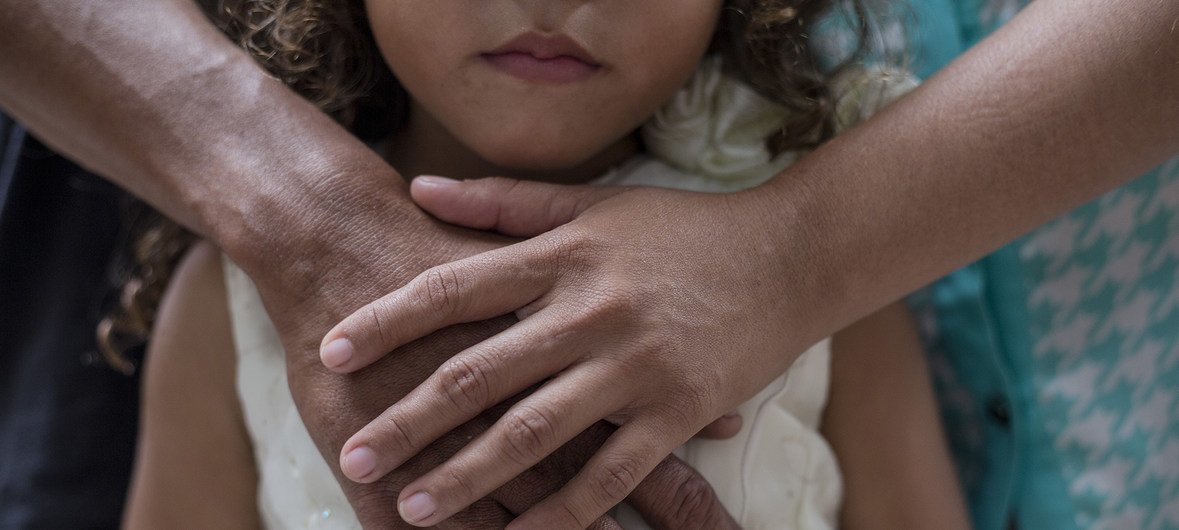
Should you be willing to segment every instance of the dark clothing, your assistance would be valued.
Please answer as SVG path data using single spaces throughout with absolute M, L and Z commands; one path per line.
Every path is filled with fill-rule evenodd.
M 54 153 L 24 133 L 23 128 L 0 115 L 0 371 L 0 528 L 113 528 L 118 526 L 132 461 L 138 408 L 138 378 L 123 375 L 110 368 L 96 351 L 95 329 L 110 291 L 109 266 L 121 236 L 120 202 L 124 192 Z

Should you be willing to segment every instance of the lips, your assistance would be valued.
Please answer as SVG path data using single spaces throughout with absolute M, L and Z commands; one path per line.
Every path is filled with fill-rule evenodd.
M 601 69 L 602 65 L 574 40 L 564 35 L 547 35 L 531 32 L 519 36 L 492 51 L 479 55 L 494 68 L 525 81 L 537 83 L 562 84 L 575 82 L 589 78 Z

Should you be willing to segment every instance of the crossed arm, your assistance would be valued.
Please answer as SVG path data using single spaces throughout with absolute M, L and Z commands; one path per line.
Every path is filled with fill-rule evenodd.
M 371 479 L 414 454 L 434 434 L 500 400 L 514 388 L 561 373 L 543 389 L 549 399 L 530 398 L 511 419 L 527 418 L 550 427 L 529 454 L 544 454 L 581 425 L 607 416 L 624 422 L 619 441 L 595 454 L 590 474 L 626 463 L 624 475 L 637 476 L 701 425 L 748 398 L 810 344 L 888 302 L 1179 152 L 1179 2 L 1160 0 L 1110 2 L 1038 0 L 1004 28 L 913 93 L 756 189 L 719 197 L 667 190 L 564 187 L 502 179 L 460 182 L 420 179 L 412 185 L 417 202 L 440 218 L 459 225 L 536 238 L 429 270 L 405 286 L 355 313 L 326 336 L 325 345 L 353 343 L 351 359 L 332 368 L 348 374 L 396 346 L 447 325 L 515 311 L 524 319 L 506 332 L 469 349 L 344 445 L 348 449 L 371 447 L 378 473 L 356 479 Z M 502 458 L 518 450 L 507 421 L 450 460 L 407 486 L 403 495 L 421 493 L 439 500 L 435 519 L 461 507 L 506 475 Z M 534 521 L 545 521 L 561 506 L 608 508 L 611 500 L 594 498 L 592 479 L 573 482 Z M 474 397 L 458 407 L 435 398 L 448 381 L 473 381 L 466 393 Z M 570 407 L 567 396 L 609 395 L 594 407 Z M 398 428 L 421 434 L 411 443 L 395 443 Z M 467 491 L 452 487 L 445 477 L 464 476 Z M 599 341 L 594 349 L 579 348 L 587 336 Z M 660 426 L 654 436 L 642 432 L 651 423 Z
M 347 437 L 394 399 L 373 389 L 394 376 L 388 362 L 351 381 L 326 372 L 315 355 L 324 332 L 354 309 L 389 292 L 424 269 L 498 246 L 503 241 L 444 226 L 411 207 L 396 172 L 320 113 L 268 77 L 216 33 L 187 0 L 84 2 L 61 0 L 1 0 L 0 9 L 0 105 L 53 146 L 127 188 L 221 246 L 257 282 L 289 353 L 292 387 L 309 429 L 332 463 Z M 894 298 L 1161 161 L 1179 149 L 1179 37 L 1174 30 L 1179 8 L 1172 0 L 1039 0 L 1010 24 L 906 100 L 820 150 L 773 183 L 741 198 L 766 230 L 753 239 L 743 232 L 724 241 L 751 249 L 799 284 L 766 286 L 742 264 L 730 264 L 724 273 L 747 279 L 751 296 L 790 301 L 775 308 L 795 331 L 781 343 L 795 351 Z M 700 217 L 672 194 L 649 190 L 647 200 L 594 202 L 578 194 L 529 196 L 546 212 L 594 210 L 601 213 L 549 236 L 550 250 L 561 252 L 584 233 L 623 242 L 627 235 L 609 224 L 610 215 L 661 206 L 689 221 Z M 508 324 L 501 321 L 451 331 L 400 355 L 423 376 L 450 354 Z M 380 487 L 346 483 L 346 492 L 369 521 L 386 522 L 399 481 Z M 568 264 L 588 286 L 605 279 L 601 263 Z M 472 208 L 453 216 L 479 216 L 488 229 L 501 224 L 496 210 Z M 716 218 L 705 217 L 698 226 L 711 226 Z M 317 399 L 328 407 L 304 406 Z
M 165 297 L 150 346 L 144 390 L 135 473 L 123 525 L 130 530 L 181 527 L 231 529 L 261 528 L 256 502 L 258 475 L 235 384 L 236 362 L 220 254 L 209 243 L 198 244 L 183 261 Z M 837 333 L 832 341 L 831 389 L 821 426 L 841 465 L 845 497 L 840 509 L 841 528 L 860 529 L 950 530 L 970 527 L 940 426 L 934 398 L 913 322 L 902 304 L 895 304 Z M 441 521 L 445 529 L 461 522 L 503 526 L 509 518 Z M 651 490 L 630 500 L 636 506 L 653 513 Z
M 266 74 L 211 26 L 190 0 L 129 0 L 115 3 L 67 0 L 2 0 L 0 12 L 0 105 L 53 147 L 122 186 L 220 246 L 256 282 L 287 350 L 292 391 L 309 431 L 332 467 L 344 440 L 462 347 L 507 326 L 509 318 L 452 329 L 400 351 L 397 359 L 361 377 L 340 377 L 321 368 L 317 354 L 319 341 L 333 323 L 426 268 L 499 246 L 506 239 L 448 227 L 428 217 L 409 202 L 404 181 L 383 160 L 327 117 Z M 672 460 L 641 495 L 653 509 L 647 515 L 667 526 L 727 525 L 729 520 L 703 479 L 681 463 Z M 529 477 L 501 489 L 455 522 L 475 524 L 524 510 L 571 475 L 610 430 L 602 424 Z M 342 483 L 362 522 L 377 527 L 397 526 L 396 493 L 416 473 L 409 464 L 404 477 L 372 484 Z M 466 441 L 469 429 L 434 447 L 443 456 Z

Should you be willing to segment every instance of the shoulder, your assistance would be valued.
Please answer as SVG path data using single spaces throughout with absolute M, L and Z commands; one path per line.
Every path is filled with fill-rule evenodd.
M 188 391 L 208 394 L 223 404 L 226 399 L 234 397 L 234 351 L 220 253 L 212 244 L 201 242 L 189 250 L 180 262 L 166 290 L 157 313 L 147 352 L 146 397 L 175 396 L 193 396 Z
M 186 385 L 194 381 L 217 381 L 219 390 L 232 389 L 233 379 L 233 348 L 226 292 L 219 249 L 202 241 L 189 250 L 180 262 L 166 290 L 156 317 L 148 349 L 149 379 L 146 391 L 152 393 L 160 382 L 170 387 Z
M 221 253 L 216 247 L 207 242 L 202 241 L 195 244 L 180 261 L 170 283 L 161 307 L 161 313 L 168 305 L 189 307 L 194 306 L 211 310 L 224 308 L 226 299 Z
M 125 522 L 129 528 L 153 528 L 183 526 L 219 528 L 251 528 L 257 525 L 253 455 L 236 392 L 236 360 L 219 250 L 203 242 L 190 249 L 177 268 L 162 301 L 148 347 L 142 403 L 140 434 L 135 474 Z

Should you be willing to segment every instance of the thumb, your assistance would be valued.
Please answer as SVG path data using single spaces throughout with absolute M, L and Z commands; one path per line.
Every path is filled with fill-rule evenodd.
M 562 185 L 495 177 L 464 181 L 432 176 L 423 176 L 413 179 L 411 186 L 411 196 L 417 205 L 442 221 L 473 229 L 492 230 L 509 236 L 528 237 L 543 233 L 573 220 L 589 207 L 626 189 L 622 187 L 605 187 L 578 185 Z

